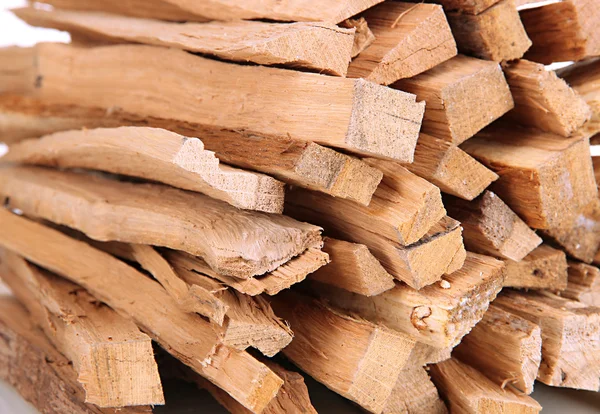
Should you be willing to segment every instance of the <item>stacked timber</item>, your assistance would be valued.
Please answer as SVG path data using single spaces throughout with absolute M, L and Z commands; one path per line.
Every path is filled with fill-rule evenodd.
M 72 43 L 0 48 L 0 139 L 9 149 L 0 159 L 0 276 L 13 295 L 0 298 L 0 376 L 43 413 L 145 413 L 166 402 L 162 381 L 171 377 L 205 390 L 230 413 L 316 413 L 320 406 L 303 380 L 308 375 L 367 412 L 378 414 L 481 413 L 538 413 L 542 407 L 531 395 L 537 381 L 551 386 L 599 391 L 600 371 L 600 160 L 590 156 L 590 142 L 600 141 L 600 38 L 594 30 L 600 16 L 592 0 L 573 0 L 536 4 L 521 0 L 442 0 L 426 3 L 371 0 L 280 1 L 104 0 L 46 0 L 12 12 L 30 25 L 69 31 Z M 556 73 L 543 65 L 570 60 L 575 62 Z

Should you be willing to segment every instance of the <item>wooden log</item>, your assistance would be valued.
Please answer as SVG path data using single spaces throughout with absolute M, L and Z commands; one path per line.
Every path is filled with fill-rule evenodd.
M 385 407 L 382 412 L 384 414 L 447 414 L 448 411 L 444 403 L 440 398 L 437 390 L 425 369 L 421 367 L 413 367 L 403 370 L 399 375 L 391 395 L 388 399 Z
M 57 9 L 49 10 L 28 7 L 11 10 L 13 13 L 30 25 L 45 27 L 68 31 L 76 35 L 81 35 L 117 43 L 139 43 L 176 48 L 232 61 L 249 62 L 265 65 L 280 65 L 293 68 L 299 68 L 339 76 L 346 76 L 354 39 L 354 31 L 340 28 L 333 24 L 321 23 L 271 23 L 252 21 L 189 23 L 184 24 L 136 18 L 104 13 L 70 11 Z
M 504 73 L 509 86 L 516 106 L 506 116 L 519 123 L 563 136 L 568 137 L 586 122 L 591 116 L 591 110 L 582 98 L 552 71 L 546 70 L 543 65 L 525 60 L 520 60 L 503 64 Z
M 600 11 L 594 1 L 586 0 L 564 0 L 564 1 L 547 4 L 538 7 L 525 9 L 520 11 L 520 16 L 526 31 L 533 44 L 526 55 L 527 59 L 546 64 L 554 62 L 579 61 L 589 57 L 600 55 L 600 37 L 596 29 L 596 23 L 600 17 Z
M 226 392 L 247 408 L 259 414 L 277 393 L 283 381 L 267 367 L 251 357 L 248 353 L 235 350 L 221 343 L 222 332 L 219 327 L 206 321 L 199 316 L 182 311 L 161 286 L 133 268 L 108 254 L 54 230 L 1 209 L 0 222 L 4 231 L 0 233 L 0 246 L 23 256 L 30 261 L 81 285 L 99 300 L 107 304 L 120 314 L 131 318 L 138 326 L 167 351 Z
M 600 271 L 597 267 L 582 263 L 573 261 L 569 261 L 568 274 L 568 282 L 566 288 L 560 292 L 560 296 L 570 299 L 575 300 L 590 306 L 600 306 Z
M 600 89 L 598 86 L 598 67 L 600 63 L 600 59 L 596 58 L 592 58 L 584 61 L 574 63 L 557 71 L 557 75 L 564 79 L 588 104 L 598 100 Z
M 190 193 L 161 185 L 125 183 L 87 174 L 64 172 L 37 167 L 6 167 L 0 169 L 0 194 L 10 208 L 18 208 L 30 216 L 43 218 L 81 231 L 91 238 L 101 241 L 114 241 L 170 247 L 203 257 L 215 271 L 226 275 L 244 278 L 271 271 L 311 247 L 321 247 L 320 228 L 279 215 L 272 215 L 236 209 L 225 203 L 197 193 Z
M 384 85 L 388 85 L 398 80 L 414 76 L 427 70 L 457 55 L 456 44 L 441 6 L 429 4 L 415 4 L 399 2 L 385 2 L 372 8 L 361 14 L 361 18 L 366 20 L 375 37 L 374 42 L 357 56 L 351 63 L 348 69 L 348 76 L 354 78 L 363 78 Z
M 355 402 L 370 412 L 381 413 L 394 387 L 399 374 L 407 363 L 414 341 L 404 335 L 385 328 L 341 313 L 316 300 L 291 292 L 286 292 L 272 298 L 275 311 L 290 323 L 295 335 L 294 341 L 282 351 L 294 364 L 318 381 L 339 394 Z
M 567 261 L 565 253 L 546 244 L 542 244 L 520 261 L 506 260 L 506 275 L 504 285 L 506 287 L 530 289 L 545 289 L 555 291 L 560 291 L 566 288 L 567 284 Z
M 531 41 L 528 37 L 520 18 L 514 0 L 501 0 L 483 11 L 475 15 L 458 12 L 447 12 L 447 17 L 460 52 L 469 55 L 498 62 L 521 58 L 531 45 Z
M 358 18 L 348 19 L 338 24 L 342 27 L 355 29 L 355 34 L 354 41 L 351 53 L 352 58 L 356 57 L 372 44 L 375 40 L 375 36 L 370 29 L 366 20 L 362 17 Z
M 202 141 L 196 138 L 189 138 L 166 130 L 146 127 L 120 127 L 60 132 L 37 139 L 26 140 L 11 146 L 8 154 L 3 157 L 4 161 L 37 165 L 53 166 L 63 168 L 86 168 L 148 179 L 183 189 L 200 192 L 240 208 L 275 213 L 282 213 L 283 209 L 284 187 L 282 183 L 266 175 L 241 170 L 219 164 L 219 160 L 213 152 L 205 150 Z
M 475 368 L 503 388 L 508 384 L 512 385 L 525 394 L 531 394 L 541 361 L 541 350 L 542 344 L 541 331 L 538 325 L 496 306 L 492 303 L 482 319 L 452 352 L 453 356 Z
M 511 390 L 504 390 L 477 370 L 453 358 L 431 367 L 430 374 L 441 395 L 447 403 L 451 412 L 482 414 L 493 412 L 498 412 L 520 414 L 535 414 L 540 412 L 542 408 L 534 399 L 526 395 L 519 394 Z
M 0 250 L 1 278 L 30 312 L 33 317 L 60 352 L 69 358 L 78 374 L 77 379 L 85 391 L 85 402 L 102 407 L 117 407 L 147 405 L 161 405 L 165 403 L 160 379 L 152 348 L 150 337 L 140 332 L 132 321 L 122 317 L 106 306 L 95 304 L 96 300 L 77 285 L 30 265 L 20 256 L 5 250 Z
M 537 379 L 547 385 L 597 391 L 600 387 L 600 308 L 592 307 L 547 293 L 532 292 L 525 294 L 514 291 L 508 291 L 498 297 L 495 304 L 540 326 L 542 338 L 542 360 Z
M 481 196 L 470 202 L 454 197 L 445 197 L 444 203 L 449 215 L 460 222 L 463 229 L 463 238 L 466 249 L 472 251 L 518 262 L 543 242 L 497 195 L 490 191 L 485 191 Z
M 513 108 L 514 104 L 506 81 L 498 64 L 461 55 L 459 55 L 425 72 L 410 79 L 399 80 L 391 86 L 417 95 L 417 99 L 424 100 L 427 104 L 422 125 L 423 132 L 449 141 L 458 145 L 471 137 L 480 130 Z

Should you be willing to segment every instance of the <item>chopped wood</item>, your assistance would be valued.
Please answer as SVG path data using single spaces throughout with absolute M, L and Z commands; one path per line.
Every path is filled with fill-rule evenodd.
M 513 100 L 500 66 L 496 63 L 465 56 L 459 55 L 425 72 L 410 79 L 398 80 L 392 87 L 415 94 L 417 98 L 426 102 L 426 108 L 422 126 L 423 132 L 449 141 L 458 145 L 471 137 L 480 130 L 513 108 Z
M 144 405 L 161 405 L 165 402 L 150 337 L 140 332 L 132 321 L 122 317 L 106 306 L 96 304 L 94 298 L 78 286 L 54 275 L 36 268 L 14 253 L 0 249 L 1 278 L 25 306 L 59 351 L 71 360 L 78 375 L 77 380 L 85 390 L 85 402 L 102 407 L 118 407 Z
M 506 275 L 504 285 L 506 287 L 530 289 L 545 289 L 554 291 L 563 290 L 567 285 L 567 261 L 565 253 L 546 244 L 542 244 L 520 261 L 506 260 Z
M 411 354 L 410 360 L 413 365 L 419 367 L 425 367 L 426 365 L 435 364 L 446 360 L 450 358 L 454 347 L 437 348 L 418 341 Z
M 558 76 L 564 79 L 587 103 L 591 105 L 593 101 L 598 101 L 600 89 L 598 85 L 599 74 L 598 67 L 600 63 L 600 59 L 595 58 L 575 63 L 557 71 Z
M 340 28 L 333 24 L 304 22 L 284 24 L 249 21 L 194 23 L 176 23 L 122 16 L 114 14 L 72 11 L 56 9 L 47 10 L 31 7 L 10 10 L 30 25 L 45 27 L 68 31 L 74 34 L 116 42 L 141 43 L 175 48 L 217 57 L 224 60 L 255 63 L 265 65 L 281 65 L 293 68 L 301 68 L 337 76 L 346 76 L 354 39 L 354 31 Z
M 540 326 L 542 338 L 542 360 L 538 374 L 538 380 L 552 386 L 598 391 L 600 387 L 600 308 L 591 307 L 547 293 L 532 292 L 525 294 L 513 291 L 507 291 L 498 297 L 495 304 Z
M 365 245 L 353 243 L 327 237 L 324 240 L 323 251 L 329 255 L 331 262 L 310 275 L 310 279 L 335 286 L 346 290 L 367 296 L 372 296 L 380 294 L 394 287 L 394 279 L 382 266 Z
M 100 241 L 119 241 L 129 243 L 163 246 L 186 251 L 191 254 L 201 256 L 217 272 L 227 275 L 245 278 L 271 271 L 309 248 L 322 246 L 319 228 L 281 215 L 272 215 L 237 209 L 225 203 L 198 193 L 190 193 L 157 184 L 137 184 L 117 181 L 97 176 L 52 170 L 38 167 L 6 167 L 0 168 L 0 194 L 10 208 L 18 208 L 28 215 L 43 218 L 81 231 L 91 238 Z
M 479 414 L 486 414 L 492 412 L 522 414 L 535 414 L 540 412 L 542 407 L 532 398 L 509 389 L 503 389 L 475 369 L 453 358 L 431 367 L 430 374 L 441 395 L 447 403 L 451 412 Z
M 485 191 L 481 196 L 470 202 L 453 197 L 445 197 L 444 203 L 449 215 L 460 222 L 463 229 L 463 238 L 466 249 L 472 251 L 518 262 L 542 243 L 542 239 L 534 233 L 497 195 L 490 191 Z
M 436 0 L 435 2 L 443 5 L 445 12 L 455 11 L 459 11 L 463 13 L 468 14 L 474 15 L 479 14 L 500 1 L 501 0 Z
M 67 168 L 86 168 L 137 177 L 160 182 L 183 189 L 200 192 L 240 208 L 280 214 L 283 210 L 284 184 L 263 174 L 241 170 L 220 164 L 214 152 L 205 150 L 201 140 L 187 137 L 162 129 L 143 127 L 120 127 L 60 132 L 37 139 L 26 140 L 10 146 L 9 152 L 2 159 L 11 162 Z
M 448 411 L 444 403 L 440 398 L 437 390 L 425 369 L 421 367 L 412 367 L 402 371 L 398 377 L 396 384 L 382 412 L 384 414 L 447 414 Z
M 32 64 L 34 57 L 34 50 L 30 48 L 9 47 L 2 50 L 2 53 L 10 56 L 10 59 L 2 59 L 2 68 L 0 68 L 0 93 L 4 93 L 10 90 L 16 93 L 26 93 L 30 91 L 32 86 L 38 85 L 42 80 L 38 78 L 37 70 Z
M 568 274 L 568 282 L 566 288 L 560 292 L 560 296 L 577 301 L 590 306 L 600 306 L 600 271 L 597 267 L 586 264 L 573 261 L 569 261 Z
M 441 6 L 429 4 L 417 4 L 398 2 L 385 2 L 372 8 L 361 14 L 361 18 L 365 19 L 375 38 L 374 42 L 357 56 L 351 63 L 348 69 L 348 77 L 357 78 L 363 78 L 384 85 L 388 85 L 398 80 L 414 76 L 427 70 L 457 55 L 456 44 Z
M 477 369 L 486 376 L 504 388 L 508 383 L 527 394 L 531 394 L 541 361 L 541 350 L 542 344 L 541 331 L 538 325 L 496 306 L 492 303 L 482 319 L 453 351 L 453 356 Z
M 375 36 L 370 29 L 366 20 L 362 17 L 355 19 L 348 19 L 340 23 L 340 26 L 348 28 L 354 28 L 355 30 L 354 41 L 351 53 L 352 58 L 356 57 L 372 44 L 375 40 Z

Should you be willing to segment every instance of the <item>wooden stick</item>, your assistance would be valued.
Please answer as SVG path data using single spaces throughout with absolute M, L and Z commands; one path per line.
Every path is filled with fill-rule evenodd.
M 404 79 L 394 83 L 392 87 L 415 94 L 417 98 L 426 101 L 427 105 L 422 126 L 423 132 L 449 141 L 458 145 L 471 137 L 480 130 L 513 108 L 514 104 L 506 81 L 498 64 L 465 56 L 459 55 L 439 65 L 428 71 L 410 79 Z
M 561 250 L 555 249 L 546 244 L 542 244 L 520 261 L 506 260 L 506 275 L 504 286 L 509 287 L 531 289 L 545 289 L 553 291 L 563 290 L 567 285 L 567 261 L 565 253 Z
M 419 366 L 405 369 L 399 375 L 393 390 L 382 413 L 385 414 L 447 414 L 448 411 L 444 403 L 440 398 L 437 390 L 425 369 Z
M 600 306 L 600 271 L 597 267 L 573 261 L 569 261 L 568 274 L 568 283 L 566 287 L 560 294 L 563 297 L 578 301 L 589 306 Z
M 139 331 L 135 324 L 128 319 L 122 317 L 106 306 L 94 304 L 95 299 L 78 286 L 49 273 L 35 268 L 18 255 L 0 249 L 2 279 L 30 312 L 52 342 L 72 363 L 78 375 L 77 380 L 85 390 L 85 402 L 102 407 L 118 407 L 144 405 L 161 405 L 165 403 L 157 365 L 155 361 L 150 338 Z
M 461 222 L 463 229 L 463 238 L 466 248 L 471 251 L 512 260 L 519 261 L 541 244 L 542 240 L 497 196 L 492 191 L 485 191 L 482 195 L 472 202 L 468 202 L 454 197 L 445 197 L 444 203 L 449 215 Z
M 224 60 L 255 63 L 265 65 L 281 65 L 293 68 L 301 68 L 337 76 L 345 76 L 350 62 L 352 46 L 354 42 L 354 31 L 340 28 L 333 24 L 319 23 L 270 23 L 251 21 L 188 23 L 183 24 L 136 18 L 104 13 L 82 12 L 55 9 L 51 11 L 29 7 L 11 10 L 12 12 L 29 24 L 35 26 L 48 27 L 94 38 L 115 42 L 148 44 L 175 48 L 217 57 Z
M 397 2 L 385 2 L 368 10 L 361 15 L 367 22 L 375 37 L 374 42 L 357 56 L 351 63 L 348 69 L 348 76 L 354 78 L 364 78 L 379 84 L 388 85 L 398 80 L 414 76 L 427 70 L 457 55 L 456 44 L 441 6 L 429 4 L 416 4 Z
M 370 46 L 375 40 L 375 36 L 369 27 L 367 22 L 363 17 L 355 19 L 348 19 L 338 24 L 342 27 L 355 29 L 355 34 L 354 41 L 351 53 L 351 57 L 353 58 L 357 56 Z

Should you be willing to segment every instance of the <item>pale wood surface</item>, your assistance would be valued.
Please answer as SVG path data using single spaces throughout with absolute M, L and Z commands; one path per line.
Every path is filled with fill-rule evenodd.
M 435 2 L 443 5 L 445 11 L 459 11 L 466 14 L 476 15 L 484 11 L 495 4 L 499 2 L 499 0 L 435 0 Z
M 506 260 L 506 275 L 504 286 L 509 287 L 532 289 L 564 290 L 567 285 L 567 261 L 565 253 L 546 244 L 542 244 L 520 261 Z
M 600 307 L 600 270 L 598 267 L 573 261 L 569 261 L 568 274 L 568 282 L 566 288 L 559 294 L 563 297 L 578 301 L 587 305 Z
M 357 56 L 372 44 L 375 40 L 375 36 L 370 29 L 366 20 L 362 17 L 358 18 L 348 19 L 338 24 L 342 27 L 351 28 L 355 28 L 355 34 L 354 41 L 351 53 L 352 58 Z
M 412 367 L 404 370 L 399 375 L 393 390 L 382 413 L 385 414 L 444 414 L 448 413 L 446 406 L 440 398 L 437 390 L 431 380 L 427 371 L 421 367 Z

